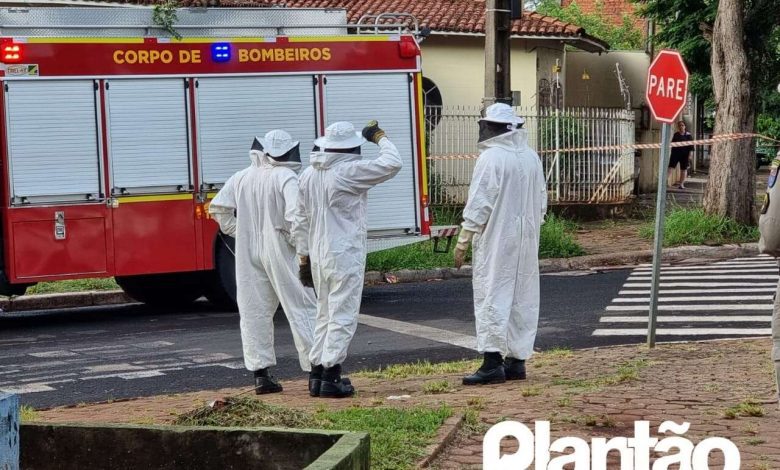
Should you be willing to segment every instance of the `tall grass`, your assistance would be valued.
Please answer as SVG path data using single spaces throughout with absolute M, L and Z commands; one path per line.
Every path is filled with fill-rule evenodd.
M 718 245 L 726 243 L 740 243 L 757 241 L 760 236 L 757 227 L 740 224 L 732 219 L 715 215 L 707 215 L 701 207 L 696 209 L 674 208 L 666 214 L 665 222 L 663 244 L 665 246 L 696 245 Z M 648 223 L 640 229 L 640 236 L 650 239 L 654 238 L 654 223 Z
M 551 213 L 547 214 L 545 223 L 541 226 L 539 253 L 539 258 L 563 258 L 584 255 L 585 251 L 576 241 L 574 235 L 576 228 L 576 224 Z

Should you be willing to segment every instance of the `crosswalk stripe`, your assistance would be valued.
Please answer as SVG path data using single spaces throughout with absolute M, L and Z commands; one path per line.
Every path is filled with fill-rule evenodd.
M 762 315 L 758 316 L 754 315 L 715 315 L 711 316 L 657 316 L 657 322 L 671 322 L 675 323 L 688 322 L 722 322 L 726 323 L 731 322 L 771 322 L 771 315 Z M 648 316 L 604 316 L 599 321 L 603 323 L 643 323 L 648 321 Z
M 745 280 L 749 279 L 764 280 L 773 279 L 777 280 L 778 276 L 776 275 L 743 275 L 707 275 L 704 279 L 717 280 L 722 280 L 741 279 Z M 636 275 L 632 274 L 628 279 L 630 281 L 639 281 L 651 279 L 651 275 Z M 690 280 L 691 276 L 681 276 L 674 275 L 670 276 L 663 276 L 663 280 Z
M 778 264 L 774 261 L 770 263 L 765 262 L 755 263 L 716 263 L 708 265 L 699 266 L 695 265 L 683 265 L 685 266 L 662 264 L 660 269 L 671 270 L 690 270 L 705 271 L 713 269 L 732 268 L 742 269 L 752 267 L 778 270 Z M 635 271 L 652 271 L 652 266 L 635 267 Z
M 694 305 L 658 305 L 658 311 L 720 311 L 743 310 L 772 310 L 774 306 L 770 303 L 766 304 L 716 304 Z M 606 307 L 606 311 L 645 311 L 649 309 L 649 303 L 642 305 L 611 305 Z
M 735 288 L 717 289 L 709 290 L 708 292 L 717 294 L 726 293 L 773 293 L 776 291 L 776 287 L 757 288 L 743 287 L 745 288 Z M 701 294 L 703 289 L 680 289 L 676 290 L 672 289 L 662 289 L 658 291 L 660 295 L 671 294 Z M 617 295 L 636 295 L 651 294 L 651 290 L 621 290 Z
M 676 270 L 671 268 L 661 269 L 661 276 L 665 273 L 669 273 L 673 275 L 684 274 L 718 274 L 741 273 L 766 273 L 771 276 L 772 275 L 778 276 L 778 270 L 777 266 L 772 268 L 757 268 L 735 269 L 713 269 L 703 270 L 681 269 Z M 645 270 L 641 271 L 634 271 L 631 276 L 647 276 L 652 275 L 652 270 Z
M 655 331 L 658 336 L 756 336 L 766 336 L 771 334 L 771 328 L 682 328 L 676 329 L 660 328 Z M 595 329 L 593 336 L 647 336 L 647 328 L 639 329 Z
M 717 301 L 764 300 L 772 300 L 773 296 L 771 295 L 746 295 L 744 296 L 689 296 L 659 297 L 659 302 L 684 302 L 707 301 Z M 650 299 L 649 297 L 634 297 L 620 298 L 620 297 L 613 300 L 613 302 L 626 303 L 633 303 L 642 302 L 649 303 Z
M 662 281 L 659 285 L 662 287 L 738 287 L 777 287 L 777 282 L 768 283 L 748 282 L 679 282 L 671 283 Z M 627 282 L 623 287 L 629 288 L 642 287 L 651 287 L 651 282 Z

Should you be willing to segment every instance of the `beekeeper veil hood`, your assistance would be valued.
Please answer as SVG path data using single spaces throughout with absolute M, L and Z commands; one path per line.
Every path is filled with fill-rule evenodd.
M 299 141 L 294 141 L 288 133 L 280 129 L 276 129 L 268 132 L 263 138 L 255 137 L 251 150 L 266 154 L 275 161 L 280 162 L 286 162 L 301 163 L 300 156 Z
M 485 116 L 479 120 L 479 135 L 478 142 L 483 142 L 487 140 L 516 130 L 522 126 L 525 120 L 520 117 L 516 116 L 512 109 L 509 105 L 502 103 L 495 103 L 487 108 L 485 112 Z

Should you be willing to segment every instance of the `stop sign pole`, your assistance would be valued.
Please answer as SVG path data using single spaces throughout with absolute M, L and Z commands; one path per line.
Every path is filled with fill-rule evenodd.
M 649 68 L 646 89 L 646 100 L 655 118 L 662 123 L 657 198 L 651 291 L 647 336 L 647 345 L 652 348 L 655 344 L 660 279 L 667 185 L 667 169 L 670 157 L 671 125 L 685 106 L 689 74 L 680 54 L 676 51 L 662 49 Z

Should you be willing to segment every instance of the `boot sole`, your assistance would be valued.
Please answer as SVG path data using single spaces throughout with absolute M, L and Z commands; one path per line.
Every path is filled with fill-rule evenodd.
M 353 396 L 355 392 L 351 392 L 348 394 L 335 394 L 325 393 L 319 392 L 321 393 L 317 396 L 320 398 L 348 398 Z
M 526 380 L 526 376 L 507 376 L 506 379 L 507 381 L 511 381 Z
M 256 395 L 260 395 L 276 393 L 280 393 L 284 390 L 282 389 L 284 388 L 280 387 L 279 388 L 269 389 L 255 389 Z
M 493 379 L 493 380 L 477 382 L 471 382 L 463 381 L 463 385 L 467 386 L 484 385 L 500 384 L 504 383 L 508 380 L 506 379 Z

